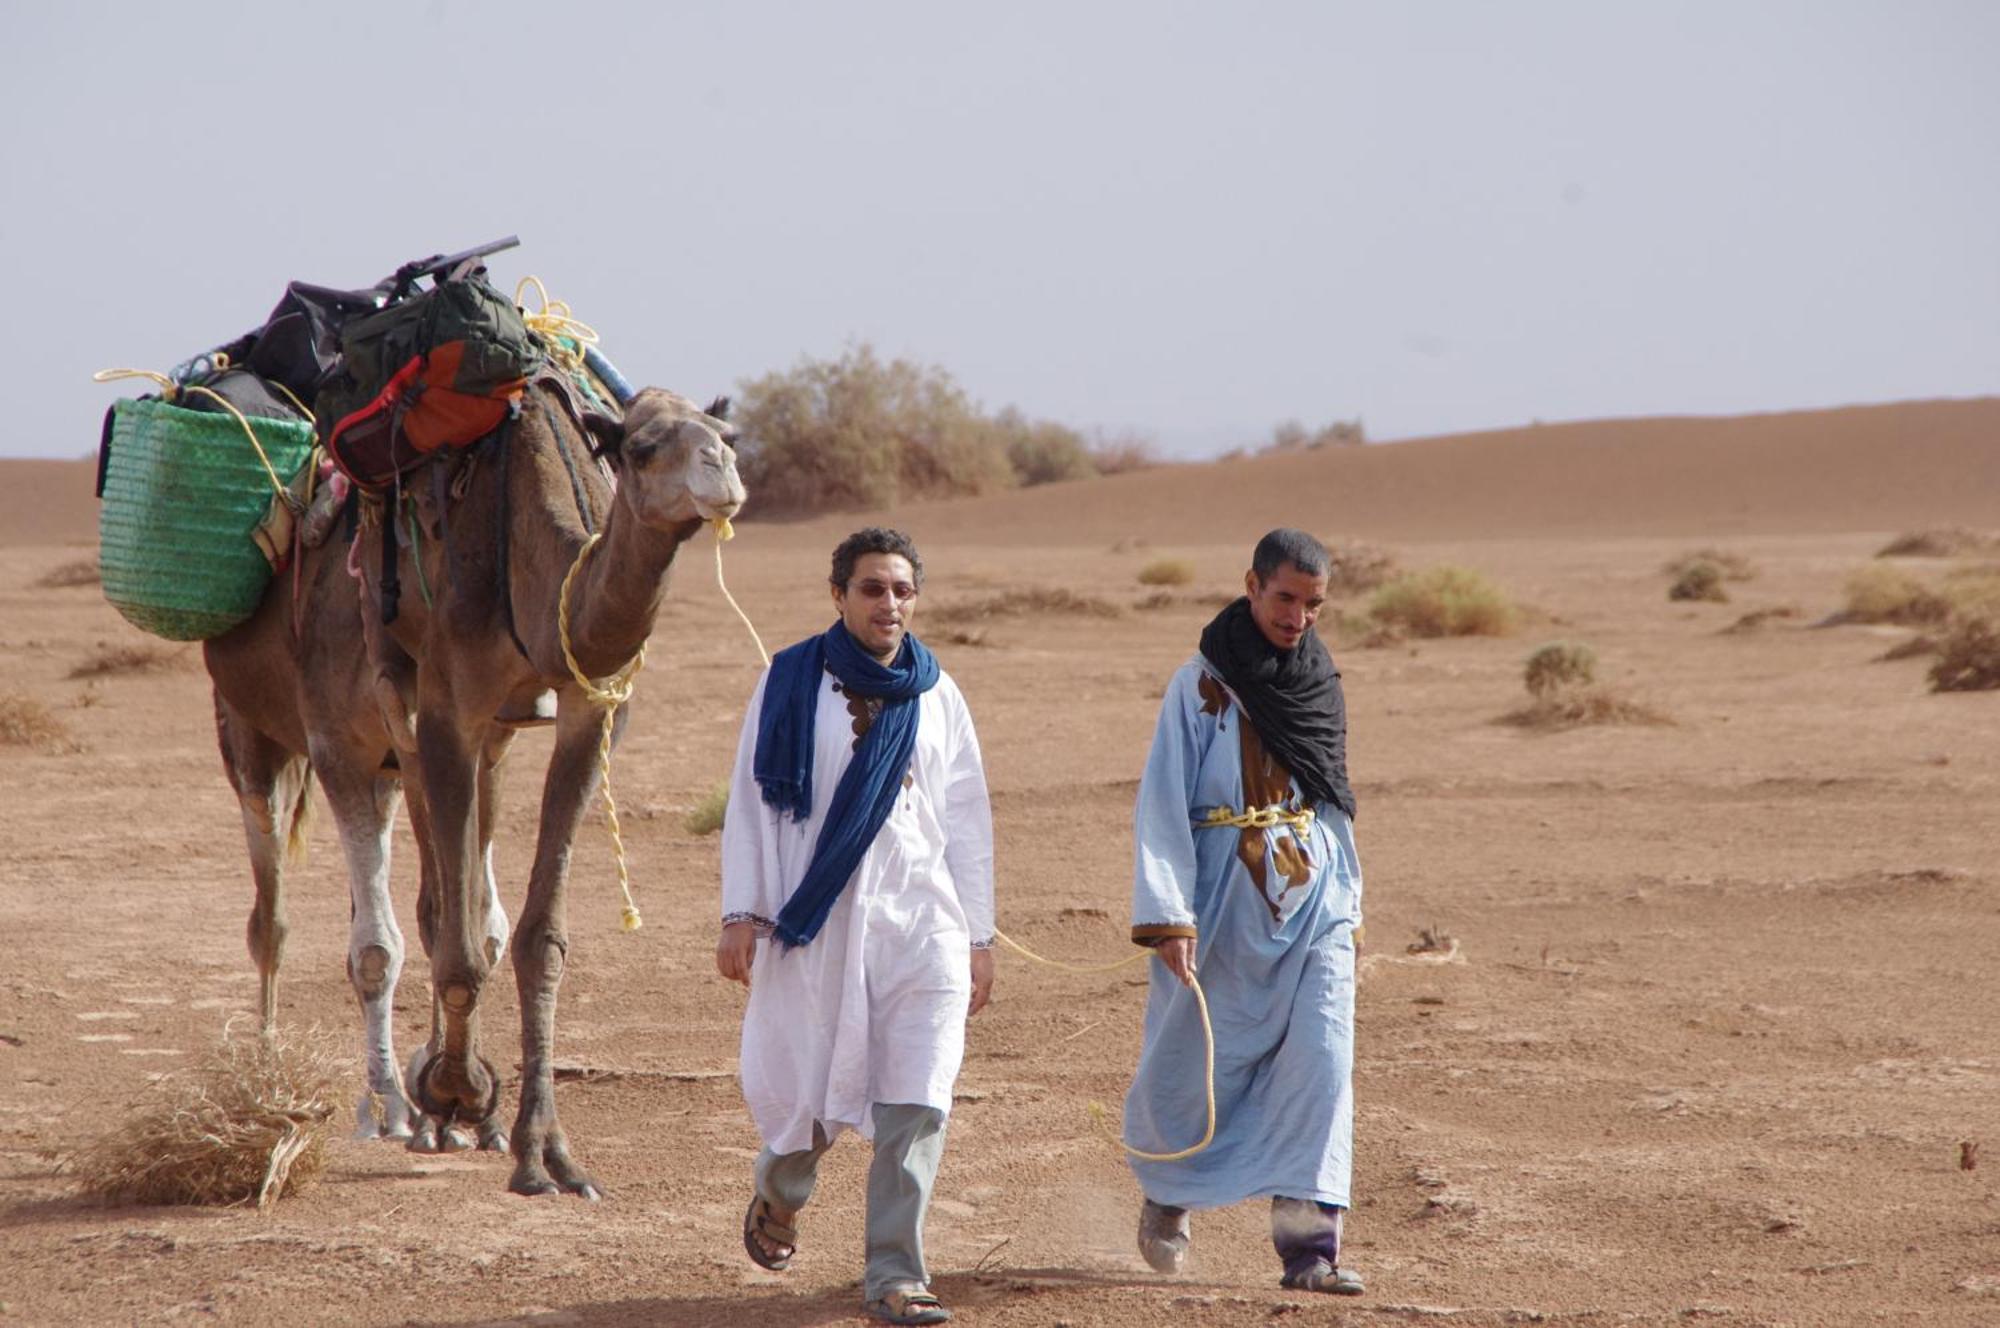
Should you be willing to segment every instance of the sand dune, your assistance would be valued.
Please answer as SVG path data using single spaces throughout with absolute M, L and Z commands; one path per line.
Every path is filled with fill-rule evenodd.
M 1384 539 L 1519 538 L 1660 534 L 1817 533 L 1946 524 L 1989 525 L 2000 515 L 2000 397 L 1714 418 L 1676 417 L 1567 423 L 1241 460 L 1169 466 L 1106 480 L 1047 486 L 982 498 L 908 504 L 894 516 L 913 530 L 988 544 L 1091 545 L 1131 536 L 1157 542 L 1236 541 L 1281 519 L 1332 536 Z M 95 533 L 90 462 L 0 461 L 0 544 L 22 545 L 87 540 Z M 817 548 L 827 528 L 853 524 L 849 514 L 765 529 L 770 542 L 787 545 L 789 529 Z

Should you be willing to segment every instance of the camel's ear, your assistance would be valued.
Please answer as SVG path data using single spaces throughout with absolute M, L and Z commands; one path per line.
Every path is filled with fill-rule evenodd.
M 623 421 L 595 411 L 584 413 L 582 424 L 592 440 L 592 452 L 599 456 L 618 457 L 621 453 L 625 438 L 625 427 Z
M 704 412 L 711 417 L 720 420 L 727 420 L 732 404 L 731 398 L 727 395 L 721 395 L 714 399 Z

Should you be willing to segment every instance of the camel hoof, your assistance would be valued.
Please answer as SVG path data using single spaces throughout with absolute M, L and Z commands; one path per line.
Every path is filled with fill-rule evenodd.
M 409 1151 L 418 1153 L 433 1154 L 441 1152 L 439 1137 L 441 1125 L 433 1118 L 427 1116 L 420 1119 L 408 1140 L 406 1146 Z
M 460 1153 L 470 1151 L 474 1148 L 476 1141 L 473 1135 L 457 1124 L 452 1124 L 445 1127 L 439 1138 L 439 1151 L 445 1153 Z
M 509 1136 L 505 1129 L 499 1125 L 497 1119 L 490 1119 L 481 1123 L 478 1128 L 478 1148 L 482 1151 L 505 1153 L 509 1151 L 510 1143 Z
M 405 1141 L 411 1137 L 413 1112 L 408 1103 L 376 1092 L 363 1093 L 357 1105 L 357 1127 L 354 1137 L 359 1140 L 380 1140 Z

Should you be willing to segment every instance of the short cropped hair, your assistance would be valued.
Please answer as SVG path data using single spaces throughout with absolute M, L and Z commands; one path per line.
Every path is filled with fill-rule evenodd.
M 871 526 L 854 532 L 838 545 L 832 555 L 830 582 L 836 589 L 845 590 L 853 576 L 858 558 L 868 554 L 891 554 L 903 556 L 910 564 L 916 584 L 921 589 L 924 576 L 923 563 L 913 542 L 906 534 L 895 529 Z
M 1283 565 L 1290 564 L 1307 576 L 1326 576 L 1330 569 L 1330 556 L 1322 543 L 1310 534 L 1293 528 L 1278 528 L 1267 533 L 1258 543 L 1253 554 L 1252 570 L 1260 584 L 1267 582 Z

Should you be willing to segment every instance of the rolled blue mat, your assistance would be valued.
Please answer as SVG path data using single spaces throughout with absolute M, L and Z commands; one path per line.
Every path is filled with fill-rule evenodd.
M 584 346 L 584 361 L 587 368 L 612 392 L 620 406 L 628 405 L 638 392 L 594 344 Z

